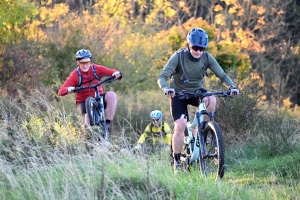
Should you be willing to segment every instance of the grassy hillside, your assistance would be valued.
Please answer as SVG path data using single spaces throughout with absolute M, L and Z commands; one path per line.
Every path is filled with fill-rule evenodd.
M 132 154 L 130 150 L 147 124 L 150 111 L 156 108 L 162 109 L 165 114 L 165 119 L 170 121 L 168 110 L 168 101 L 166 97 L 156 92 L 142 92 L 134 96 L 118 94 L 118 113 L 115 120 L 112 141 L 113 146 L 109 149 L 96 143 L 93 136 L 93 130 L 86 130 L 82 128 L 82 120 L 78 115 L 74 106 L 74 100 L 72 96 L 67 97 L 54 101 L 50 101 L 38 91 L 33 91 L 31 96 L 17 101 L 11 101 L 7 98 L 1 98 L 0 107 L 1 118 L 0 139 L 0 199 L 7 199 L 177 199 L 299 199 L 300 183 L 299 185 L 300 169 L 299 121 L 296 115 L 290 112 L 280 110 L 269 112 L 260 108 L 255 110 L 258 106 L 253 103 L 256 98 L 243 94 L 235 100 L 219 101 L 218 114 L 224 134 L 226 145 L 226 160 L 227 170 L 223 179 L 217 181 L 213 178 L 201 176 L 196 168 L 189 173 L 174 174 L 168 160 L 168 152 L 158 152 L 146 155 Z M 239 109 L 232 110 L 228 113 L 228 108 L 232 108 L 238 104 Z M 227 111 L 226 118 L 220 118 L 221 113 Z M 248 120 L 249 115 L 258 120 Z M 240 120 L 239 124 L 233 124 L 235 120 Z M 222 106 L 225 102 L 228 107 Z
M 163 156 L 157 154 L 149 156 L 135 156 L 130 154 L 124 149 L 115 148 L 110 151 L 101 147 L 95 147 L 93 150 L 93 156 L 82 154 L 71 156 L 59 154 L 58 152 L 51 155 L 52 159 L 51 164 L 43 161 L 32 158 L 29 165 L 25 166 L 17 166 L 6 162 L 2 162 L 1 167 L 1 184 L 0 195 L 1 199 L 299 199 L 299 166 L 300 156 L 296 152 L 280 158 L 268 159 L 257 157 L 249 159 L 235 157 L 234 151 L 230 147 L 227 157 L 230 160 L 234 158 L 235 162 L 229 162 L 227 171 L 224 179 L 220 181 L 216 181 L 212 178 L 206 178 L 200 175 L 198 170 L 193 171 L 189 174 L 183 173 L 175 175 Z M 252 148 L 251 154 L 255 154 Z

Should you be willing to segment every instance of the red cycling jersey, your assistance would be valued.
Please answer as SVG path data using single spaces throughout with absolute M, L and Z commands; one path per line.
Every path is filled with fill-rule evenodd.
M 58 92 L 58 96 L 63 96 L 68 94 L 68 87 L 78 87 L 79 80 L 79 76 L 77 71 L 75 68 L 75 70 L 71 72 L 64 83 L 60 88 Z M 82 76 L 82 82 L 81 86 L 86 86 L 94 84 L 99 82 L 94 75 L 92 71 L 92 67 L 90 66 L 89 70 L 86 72 L 84 72 L 78 68 L 79 69 Z M 94 67 L 96 71 L 97 76 L 101 79 L 102 76 L 112 76 L 113 72 L 118 72 L 118 70 L 108 68 L 104 66 L 95 64 L 92 64 Z M 75 93 L 76 105 L 77 103 L 85 101 L 89 96 L 93 96 L 95 95 L 95 91 L 92 87 L 92 89 L 84 89 L 83 91 Z M 101 85 L 97 87 L 101 95 L 104 93 L 103 87 Z

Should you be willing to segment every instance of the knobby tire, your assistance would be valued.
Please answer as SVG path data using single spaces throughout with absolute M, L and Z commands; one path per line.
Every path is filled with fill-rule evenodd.
M 98 104 L 96 100 L 92 97 L 88 97 L 86 100 L 86 109 L 89 119 L 90 123 L 90 127 L 91 126 L 99 125 L 99 120 L 100 114 L 98 108 Z M 97 119 L 98 117 L 98 121 Z
M 202 150 L 200 147 L 200 157 L 199 162 L 200 168 L 202 171 L 206 176 L 211 175 L 215 175 L 217 179 L 218 178 L 223 178 L 225 171 L 225 145 L 223 135 L 220 127 L 218 123 L 213 121 L 209 121 L 207 125 L 203 131 L 203 136 L 202 134 L 203 142 L 201 146 L 205 145 L 204 146 L 205 154 L 211 156 L 204 158 L 202 156 Z M 210 140 L 210 142 L 208 142 L 208 137 Z

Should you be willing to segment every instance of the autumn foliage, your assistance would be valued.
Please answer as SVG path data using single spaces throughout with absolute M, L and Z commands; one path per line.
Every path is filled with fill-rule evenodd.
M 253 79 L 253 88 L 263 84 L 264 99 L 282 105 L 283 100 L 290 99 L 298 105 L 297 96 L 299 95 L 297 74 L 299 73 L 298 60 L 297 31 L 291 27 L 297 25 L 297 5 L 292 1 L 278 2 L 274 4 L 270 0 L 261 2 L 245 0 L 204 1 L 200 3 L 196 1 L 127 1 L 113 0 L 107 1 L 99 0 L 92 3 L 84 0 L 81 4 L 71 1 L 64 3 L 56 3 L 52 1 L 41 2 L 22 0 L 6 0 L 0 7 L 5 12 L 0 14 L 0 46 L 1 50 L 0 71 L 0 81 L 3 86 L 2 94 L 14 95 L 16 87 L 13 83 L 20 82 L 27 88 L 33 88 L 36 83 L 43 85 L 59 85 L 75 66 L 73 57 L 75 52 L 81 48 L 91 49 L 94 61 L 122 71 L 127 78 L 116 89 L 126 92 L 129 90 L 142 91 L 146 89 L 157 89 L 155 81 L 159 71 L 173 52 L 181 47 L 186 46 L 186 34 L 193 27 L 202 27 L 208 32 L 210 42 L 208 49 L 216 58 L 225 71 L 232 69 L 236 71 L 239 81 L 249 77 L 250 72 L 260 79 Z

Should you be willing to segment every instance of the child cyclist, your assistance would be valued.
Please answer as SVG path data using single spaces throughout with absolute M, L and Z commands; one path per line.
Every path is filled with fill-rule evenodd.
M 140 150 L 142 148 L 142 144 L 149 139 L 151 140 L 153 146 L 159 145 L 163 147 L 165 149 L 170 149 L 172 135 L 170 126 L 165 122 L 162 121 L 162 116 L 163 118 L 162 112 L 158 110 L 153 110 L 150 114 L 151 123 L 148 124 L 143 133 L 140 137 L 138 141 L 136 146 L 132 149 L 136 150 Z

